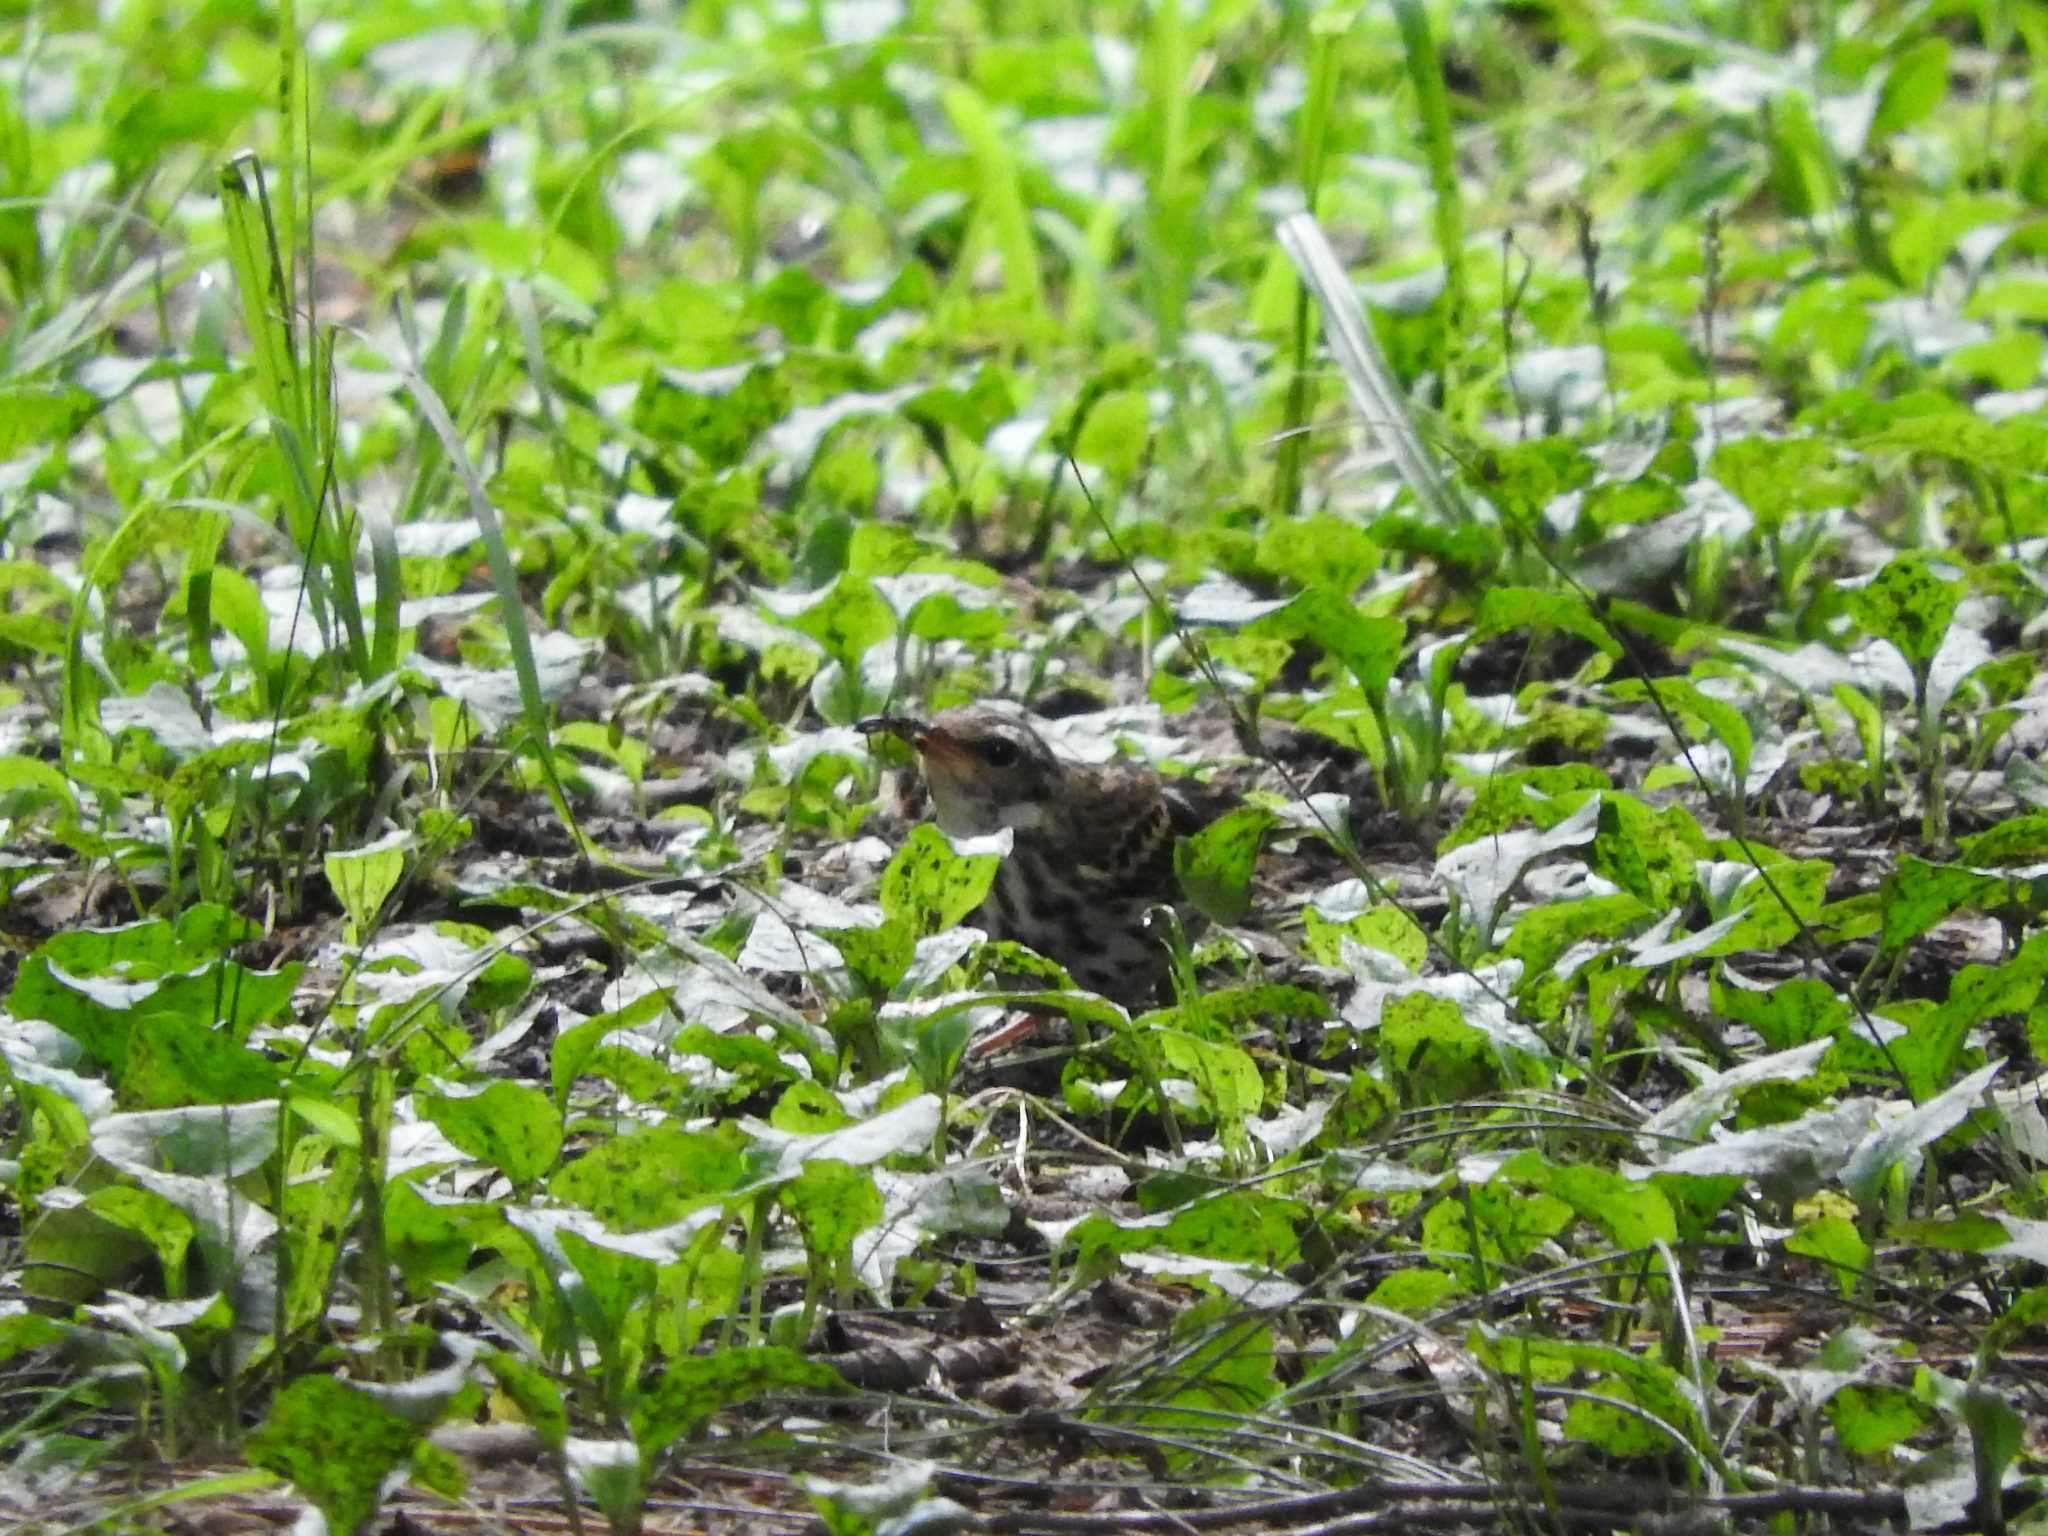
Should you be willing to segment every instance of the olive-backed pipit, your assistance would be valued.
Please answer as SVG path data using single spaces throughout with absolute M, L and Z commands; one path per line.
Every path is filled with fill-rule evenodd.
M 897 735 L 918 753 L 938 825 L 952 837 L 984 836 L 1011 828 L 1014 842 L 975 921 L 994 937 L 1018 941 L 1060 963 L 1083 986 L 1128 1004 L 1148 1001 L 1168 971 L 1168 952 L 1146 915 L 1153 907 L 1178 901 L 1173 843 L 1210 822 L 1221 808 L 1201 785 L 1179 783 L 1137 766 L 1092 766 L 1060 758 L 1022 719 L 987 709 L 962 707 L 925 720 L 890 715 L 861 721 L 862 731 Z

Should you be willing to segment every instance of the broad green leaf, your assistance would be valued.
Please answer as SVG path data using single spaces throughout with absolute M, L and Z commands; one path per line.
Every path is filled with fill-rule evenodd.
M 1380 552 L 1368 534 L 1353 521 L 1327 513 L 1297 518 L 1270 517 L 1262 524 L 1256 553 L 1257 565 L 1303 589 L 1317 589 L 1345 594 L 1353 593 L 1379 566 Z
M 1299 1248 L 1295 1225 L 1305 1213 L 1297 1202 L 1255 1192 L 1227 1191 L 1198 1198 L 1168 1215 L 1124 1223 L 1100 1212 L 1083 1219 L 1067 1236 L 1086 1268 L 1102 1255 L 1156 1250 L 1227 1262 L 1256 1264 L 1278 1270 L 1294 1260 Z
M 1468 1343 L 1489 1369 L 1516 1380 L 1527 1374 L 1538 1382 L 1576 1377 L 1587 1384 L 1591 1399 L 1576 1399 L 1566 1413 L 1567 1436 L 1588 1441 L 1613 1454 L 1636 1455 L 1672 1450 L 1668 1436 L 1700 1449 L 1704 1428 L 1688 1380 L 1653 1352 L 1638 1352 L 1601 1343 L 1534 1337 L 1524 1332 L 1508 1333 L 1478 1324 L 1468 1335 Z M 1643 1409 L 1649 1418 L 1598 1402 L 1602 1397 Z
M 1499 1085 L 1498 1062 L 1486 1033 L 1465 1022 L 1455 1004 L 1446 998 L 1414 993 L 1389 1000 L 1382 1014 L 1380 1033 L 1382 1058 L 1405 1106 L 1451 1103 L 1478 1096 Z
M 387 898 L 404 874 L 406 852 L 412 840 L 404 833 L 395 833 L 361 849 L 327 853 L 323 864 L 331 886 L 358 934 L 366 934 Z
M 813 1158 L 834 1158 L 863 1167 L 900 1153 L 927 1150 L 940 1125 L 940 1102 L 934 1094 L 920 1094 L 867 1117 L 818 1132 L 795 1131 L 750 1122 L 747 1128 L 756 1139 L 752 1152 L 758 1178 L 780 1178 L 792 1174 Z M 798 1085 L 785 1095 L 784 1103 L 804 1085 Z
M 478 1247 L 498 1226 L 498 1216 L 486 1203 L 433 1200 L 405 1179 L 398 1179 L 387 1188 L 384 1201 L 386 1251 L 408 1287 L 425 1290 L 441 1283 L 456 1281 L 471 1269 Z
M 1367 698 L 1382 700 L 1400 660 L 1407 627 L 1401 619 L 1361 614 L 1348 592 L 1316 587 L 1299 595 L 1283 608 L 1253 621 L 1248 631 L 1255 636 L 1275 636 L 1312 642 L 1344 665 Z
M 146 1011 L 134 1019 L 118 1075 L 124 1102 L 143 1109 L 169 1109 L 192 1105 L 249 1103 L 275 1094 L 282 1075 L 281 1064 L 217 1031 L 210 1022 L 175 1011 Z
M 545 1093 L 527 1084 L 500 1080 L 491 1083 L 478 1094 L 424 1093 L 418 1096 L 419 1109 L 460 1149 L 499 1168 L 517 1185 L 528 1185 L 552 1168 L 564 1142 L 561 1114 Z
M 1584 599 L 1575 592 L 1516 587 L 1497 587 L 1488 589 L 1481 599 L 1478 623 L 1473 638 L 1481 641 L 1497 634 L 1533 632 L 1554 628 L 1578 636 L 1605 654 L 1618 658 L 1623 654 L 1620 642 Z
M 669 1362 L 655 1386 L 641 1393 L 631 1413 L 633 1439 L 650 1463 L 679 1438 L 692 1432 L 722 1408 L 781 1393 L 812 1397 L 845 1393 L 847 1384 L 830 1366 L 780 1346 L 729 1349 Z
M 1468 1186 L 1469 1198 L 1440 1202 L 1431 1208 L 1423 1220 L 1422 1237 L 1425 1250 L 1440 1258 L 1452 1255 L 1483 1258 L 1489 1268 L 1502 1264 L 1518 1265 L 1543 1246 L 1557 1239 L 1571 1224 L 1575 1216 L 1569 1204 L 1551 1193 L 1509 1189 L 1499 1183 Z M 1476 1280 L 1482 1271 L 1479 1265 L 1467 1263 L 1457 1267 L 1469 1280 Z
M 2008 817 L 1986 831 L 1962 840 L 1958 847 L 1958 862 L 1979 868 L 2034 864 L 2048 859 L 2048 814 L 2035 813 Z
M 816 640 L 832 658 L 851 668 L 871 647 L 893 635 L 897 619 L 871 580 L 843 573 L 825 593 L 796 605 L 787 605 L 780 615 L 784 623 Z
M 1804 92 L 1786 91 L 1773 98 L 1768 120 L 1769 184 L 1782 209 L 1793 218 L 1812 218 L 1829 212 L 1838 198 L 1832 156 Z
M 1796 977 L 1765 991 L 1754 991 L 1733 984 L 1724 973 L 1718 972 L 1710 979 L 1714 1009 L 1729 1019 L 1754 1029 L 1769 1051 L 1783 1051 L 1816 1040 L 1832 1037 L 1854 1017 L 1849 1003 L 1820 979 Z
M 1739 789 L 1746 783 L 1754 742 L 1748 722 L 1734 705 L 1711 695 L 1686 678 L 1659 678 L 1647 681 L 1626 678 L 1609 685 L 1610 691 L 1619 701 L 1641 702 L 1653 693 L 1664 709 L 1682 721 L 1697 721 L 1729 752 L 1732 765 L 1732 781 Z
M 848 972 L 865 987 L 878 994 L 887 994 L 903 979 L 916 952 L 916 933 L 910 921 L 902 916 L 891 916 L 875 927 L 833 927 L 816 931 L 836 948 Z
M 1911 855 L 1903 855 L 1896 869 L 1886 876 L 1880 892 L 1882 920 L 1881 949 L 1894 951 L 1924 934 L 1958 910 L 1996 906 L 2005 899 L 2006 881 L 1953 865 L 1934 865 Z
M 1949 92 L 1949 44 L 1944 37 L 1929 35 L 1898 53 L 1887 70 L 1868 132 L 1872 142 L 1879 142 L 1896 133 L 1916 127 L 1939 108 Z
M 1161 1075 L 1185 1080 L 1193 1086 L 1196 1108 L 1205 1117 L 1226 1128 L 1241 1127 L 1246 1119 L 1263 1109 L 1265 1086 L 1251 1057 L 1240 1047 L 1195 1037 L 1180 1030 L 1162 1027 L 1150 1031 L 1145 1048 L 1155 1053 Z
M 690 1024 L 668 1041 L 668 1049 L 677 1056 L 700 1056 L 718 1070 L 735 1074 L 741 1081 L 739 1087 L 741 1094 L 792 1080 L 799 1070 L 780 1056 L 768 1042 L 746 1033 L 721 1033 L 701 1024 Z
M 1884 1455 L 1928 1426 L 1932 1415 L 1904 1389 L 1879 1383 L 1855 1383 L 1844 1387 L 1829 1399 L 1826 1409 L 1827 1418 L 1845 1450 L 1854 1455 L 1875 1457 Z
M 1587 858 L 1589 866 L 1623 888 L 1653 910 L 1662 911 L 1678 906 L 1692 890 L 1696 864 L 1708 856 L 1708 843 L 1690 812 L 1678 804 L 1654 810 L 1633 795 L 1610 793 L 1602 797 L 1599 826 Z
M 1264 807 L 1246 806 L 1230 812 L 1198 832 L 1177 842 L 1174 852 L 1175 869 L 1182 890 L 1197 908 L 1216 922 L 1231 924 L 1241 921 L 1251 908 L 1250 883 L 1264 838 L 1278 819 Z
M 1785 1241 L 1786 1251 L 1816 1260 L 1832 1273 L 1840 1293 L 1845 1299 L 1852 1296 L 1863 1279 L 1872 1251 L 1853 1221 L 1839 1215 L 1828 1215 L 1806 1222 Z
M 740 1150 L 726 1137 L 657 1125 L 604 1140 L 561 1168 L 549 1181 L 549 1192 L 558 1199 L 599 1216 L 611 1231 L 636 1232 L 667 1226 L 708 1201 L 723 1199 L 741 1185 L 745 1167 Z
M 566 1107 L 569 1092 L 575 1081 L 590 1069 L 591 1060 L 613 1033 L 641 1030 L 667 1015 L 671 1003 L 664 991 L 653 989 L 613 1012 L 596 1015 L 562 1032 L 555 1041 L 551 1059 L 551 1090 L 556 1107 Z
M 1893 644 L 1917 675 L 1924 672 L 1939 649 L 1965 590 L 1962 584 L 1939 575 L 1926 555 L 1914 550 L 1894 557 L 1869 584 L 1849 594 L 1849 610 L 1866 631 Z
M 693 373 L 675 369 L 652 370 L 643 381 L 632 411 L 635 429 L 659 441 L 683 444 L 714 469 L 728 469 L 740 463 L 760 435 L 788 414 L 791 402 L 788 387 L 779 370 L 769 365 L 740 365 L 730 368 Z
M 913 936 L 940 931 L 960 924 L 982 904 L 1002 861 L 997 854 L 960 854 L 941 830 L 930 823 L 918 824 L 884 870 L 879 897 L 886 917 L 906 923 Z
M 882 1219 L 883 1199 L 869 1170 L 822 1157 L 809 1162 L 781 1188 L 780 1199 L 797 1224 L 808 1250 L 817 1255 L 842 1258 L 848 1255 L 853 1238 Z
M 1101 395 L 1094 403 L 1072 452 L 1084 464 L 1098 465 L 1112 476 L 1128 476 L 1138 467 L 1147 452 L 1151 423 L 1146 396 L 1136 391 L 1114 391 Z
M 1642 1248 L 1657 1242 L 1671 1243 L 1677 1241 L 1677 1224 L 1667 1198 L 1654 1185 L 1630 1179 L 1616 1171 L 1583 1163 L 1554 1163 L 1531 1151 L 1516 1155 L 1495 1177 L 1554 1194 L 1570 1205 L 1578 1217 L 1597 1226 L 1613 1244 L 1626 1248 Z
M 1768 867 L 1769 882 L 1760 876 L 1751 878 L 1736 897 L 1732 910 L 1743 914 L 1740 921 L 1704 953 L 1719 955 L 1755 949 L 1774 949 L 1793 940 L 1803 924 L 1811 924 L 1817 917 L 1836 869 L 1828 859 L 1782 860 Z
M 1551 966 L 1569 948 L 1591 938 L 1619 939 L 1642 929 L 1657 910 L 1631 894 L 1622 893 L 1535 905 L 1521 915 L 1500 950 L 1505 956 L 1523 962 L 1525 982 L 1536 983 L 1546 979 Z
M 363 1527 L 379 1506 L 384 1478 L 409 1457 L 423 1432 L 361 1390 L 327 1376 L 311 1375 L 289 1381 L 272 1402 L 268 1416 L 244 1444 L 249 1461 L 284 1477 L 321 1512 L 331 1533 L 352 1533 Z
M 553 1234 L 581 1285 L 564 1286 L 565 1295 L 587 1337 L 608 1357 L 614 1350 L 633 1353 L 638 1338 L 629 1335 L 629 1320 L 633 1325 L 631 1335 L 644 1334 L 645 1319 L 633 1316 L 654 1290 L 657 1267 L 652 1259 L 609 1242 L 593 1240 L 566 1226 Z
M 1467 1291 L 1467 1285 L 1456 1276 L 1443 1269 L 1420 1266 L 1401 1270 L 1380 1281 L 1366 1299 L 1370 1304 L 1412 1317 L 1426 1317 L 1434 1314 L 1449 1301 Z
M 167 1200 L 149 1190 L 117 1185 L 94 1190 L 85 1205 L 94 1215 L 145 1238 L 154 1249 L 168 1294 L 176 1298 L 185 1294 L 186 1258 L 196 1234 L 192 1219 Z
M 1733 439 L 1717 445 L 1708 462 L 1708 472 L 1746 505 L 1766 531 L 1780 530 L 1790 516 L 1826 510 L 1851 503 L 1859 492 L 1856 481 L 1841 465 L 1839 449 L 1831 443 L 1813 437 L 1771 438 L 1753 436 Z
M 1399 960 L 1412 973 L 1420 973 L 1428 953 L 1428 937 L 1420 925 L 1403 910 L 1391 905 L 1373 907 L 1341 922 L 1330 920 L 1312 906 L 1304 911 L 1304 952 L 1319 964 L 1334 965 L 1344 964 L 1343 943 L 1347 939 Z

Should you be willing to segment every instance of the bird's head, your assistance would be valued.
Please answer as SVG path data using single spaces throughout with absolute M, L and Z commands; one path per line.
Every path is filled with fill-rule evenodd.
M 917 751 L 932 799 L 935 816 L 942 829 L 954 836 L 985 836 L 1008 826 L 1021 832 L 1043 826 L 1051 816 L 1062 771 L 1060 761 L 1037 732 L 1013 716 L 975 707 L 948 710 L 928 721 L 898 716 L 873 717 L 858 723 L 863 732 L 895 735 Z

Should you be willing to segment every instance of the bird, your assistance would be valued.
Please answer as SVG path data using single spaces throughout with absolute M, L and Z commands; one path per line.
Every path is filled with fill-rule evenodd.
M 948 710 L 929 719 L 885 714 L 858 722 L 858 730 L 903 739 L 918 755 L 938 826 L 952 838 L 980 837 L 1010 829 L 1014 841 L 974 921 L 994 938 L 1018 941 L 1060 964 L 1078 985 L 1129 1006 L 1156 997 L 1170 970 L 1169 955 L 1151 909 L 1180 900 L 1174 857 L 1175 840 L 1198 832 L 1221 812 L 1220 798 L 1201 784 L 1172 780 L 1134 765 L 1088 765 L 1061 758 L 1025 720 L 984 706 Z

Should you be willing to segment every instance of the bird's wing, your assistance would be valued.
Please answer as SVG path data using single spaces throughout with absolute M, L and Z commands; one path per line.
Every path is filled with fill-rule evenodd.
M 1082 792 L 1071 797 L 1068 807 L 1070 845 L 1076 852 L 1075 875 L 1101 899 L 1133 899 L 1171 900 L 1178 892 L 1172 853 L 1176 837 L 1182 834 L 1183 817 L 1165 789 L 1148 775 L 1113 772 L 1101 772 Z

